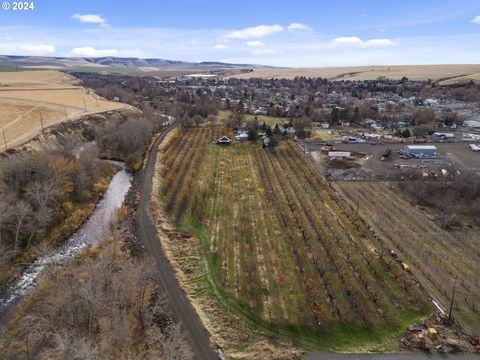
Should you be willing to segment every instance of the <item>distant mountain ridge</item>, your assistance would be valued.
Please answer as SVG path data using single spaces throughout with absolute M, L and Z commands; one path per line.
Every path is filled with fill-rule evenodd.
M 10 68 L 19 68 L 30 69 L 35 68 L 75 70 L 81 68 L 99 68 L 97 71 L 102 69 L 106 71 L 121 68 L 135 68 L 146 71 L 165 70 L 199 69 L 210 70 L 215 69 L 219 70 L 223 69 L 244 68 L 270 68 L 268 66 L 249 64 L 235 64 L 211 61 L 197 62 L 190 62 L 156 58 L 113 57 L 62 57 L 28 56 L 0 55 L 0 67 L 5 69 Z

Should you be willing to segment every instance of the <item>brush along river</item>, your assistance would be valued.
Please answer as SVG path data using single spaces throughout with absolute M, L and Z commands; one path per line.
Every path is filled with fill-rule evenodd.
M 0 294 L 0 324 L 9 311 L 13 304 L 17 304 L 21 299 L 24 296 L 35 288 L 37 279 L 47 266 L 51 265 L 60 266 L 73 258 L 84 249 L 101 241 L 106 237 L 109 231 L 109 225 L 115 216 L 116 210 L 120 208 L 131 185 L 132 176 L 121 162 L 109 161 L 111 163 L 123 168 L 114 175 L 103 198 L 99 201 L 93 213 L 88 219 L 77 231 L 51 252 L 38 258 L 32 263 L 26 266 L 22 273 L 6 290 L 3 294 Z

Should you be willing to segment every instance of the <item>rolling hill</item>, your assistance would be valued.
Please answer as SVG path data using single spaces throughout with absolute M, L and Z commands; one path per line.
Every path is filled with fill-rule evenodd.
M 444 84 L 473 81 L 480 82 L 480 64 L 413 65 L 332 67 L 304 68 L 284 68 L 252 64 L 236 64 L 212 61 L 196 62 L 191 62 L 151 58 L 100 57 L 96 58 L 82 57 L 58 57 L 16 56 L 0 55 L 0 71 L 31 70 L 63 70 L 75 72 L 82 72 L 117 73 L 135 75 L 147 75 L 165 78 L 170 78 L 195 73 L 214 74 L 224 77 L 249 78 L 293 78 L 298 76 L 313 77 L 322 77 L 333 81 L 352 80 L 372 80 L 380 78 L 399 79 L 406 77 L 412 80 L 432 80 Z
M 109 73 L 125 73 L 136 74 L 149 73 L 149 75 L 156 75 L 155 72 L 164 72 L 182 75 L 194 72 L 218 72 L 223 75 L 225 71 L 233 70 L 232 75 L 246 68 L 270 68 L 267 66 L 244 64 L 233 64 L 218 62 L 212 62 L 208 61 L 196 63 L 163 59 L 147 59 L 115 57 L 100 57 L 96 58 L 80 57 L 50 57 L 28 56 L 16 56 L 0 55 L 0 70 L 5 71 L 46 69 L 78 71 L 87 71 Z
M 350 80 L 374 80 L 379 78 L 398 79 L 406 77 L 412 80 L 429 80 L 436 81 L 442 84 L 473 81 L 480 82 L 480 64 L 446 64 L 444 65 L 411 65 L 389 66 L 367 66 L 345 67 L 305 68 L 272 68 L 254 69 L 251 72 L 232 75 L 233 77 L 244 78 L 287 78 L 291 79 L 298 76 L 311 77 L 319 77 L 326 78 L 333 81 Z

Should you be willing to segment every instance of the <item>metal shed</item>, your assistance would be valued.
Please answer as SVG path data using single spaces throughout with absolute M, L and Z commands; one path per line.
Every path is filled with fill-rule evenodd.
M 328 154 L 329 157 L 332 158 L 350 158 L 351 154 L 350 152 L 338 151 L 329 151 Z
M 437 150 L 436 146 L 432 145 L 406 145 L 404 149 L 404 154 L 419 157 L 430 157 L 437 156 Z

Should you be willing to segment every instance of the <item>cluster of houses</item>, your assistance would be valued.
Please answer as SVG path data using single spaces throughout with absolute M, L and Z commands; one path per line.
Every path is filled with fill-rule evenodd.
M 243 143 L 249 140 L 248 128 L 241 127 L 237 129 L 237 133 L 233 139 L 231 139 L 227 136 L 223 136 L 216 140 L 214 144 L 221 145 L 231 145 L 235 142 Z M 264 133 L 258 133 L 258 140 L 261 141 L 264 148 L 273 146 L 274 144 L 271 138 Z
M 315 125 L 326 129 L 338 125 L 345 127 L 353 125 L 362 125 L 366 128 L 365 137 L 375 139 L 377 133 L 393 133 L 411 128 L 415 114 L 418 109 L 431 109 L 435 114 L 435 118 L 439 129 L 454 129 L 462 123 L 462 128 L 475 134 L 480 134 L 480 102 L 465 99 L 460 96 L 455 96 L 455 91 L 461 90 L 470 91 L 468 84 L 463 87 L 459 85 L 449 88 L 448 86 L 434 87 L 430 82 L 412 81 L 407 79 L 395 80 L 382 79 L 367 81 L 351 81 L 347 79 L 335 82 L 319 78 L 273 79 L 224 79 L 220 77 L 191 77 L 179 78 L 174 81 L 157 80 L 158 86 L 163 88 L 162 95 L 170 96 L 170 100 L 174 102 L 175 96 L 179 92 L 188 93 L 190 97 L 205 96 L 219 102 L 223 108 L 255 115 L 272 115 L 286 117 L 298 117 L 305 116 L 311 118 Z M 453 122 L 444 120 L 450 116 L 459 119 Z M 441 141 L 449 141 L 448 136 L 443 139 L 437 138 Z M 292 131 L 288 128 L 281 131 L 286 132 Z M 335 121 L 331 120 L 335 113 Z
M 234 141 L 227 136 L 222 136 L 215 141 L 215 144 L 225 146 L 232 145 Z M 260 139 L 264 148 L 272 146 L 273 143 L 271 138 L 264 136 L 263 135 Z M 238 140 L 236 135 L 235 140 L 242 142 L 246 140 Z

